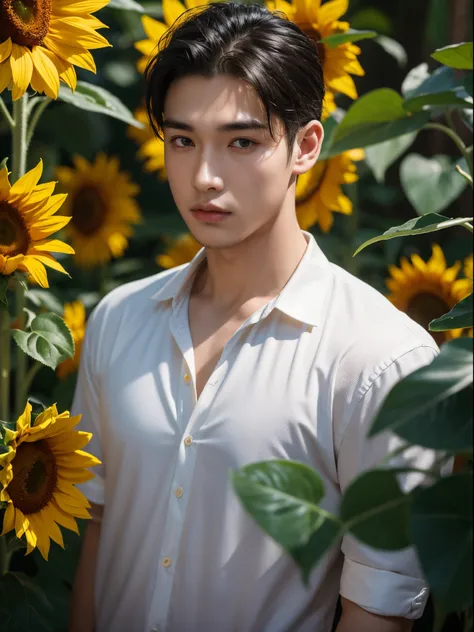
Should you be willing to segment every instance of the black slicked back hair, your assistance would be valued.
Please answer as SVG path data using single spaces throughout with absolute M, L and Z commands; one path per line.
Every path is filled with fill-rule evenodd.
M 284 125 L 290 152 L 293 146 L 298 130 L 312 120 L 320 120 L 325 90 L 321 62 L 315 42 L 297 26 L 280 13 L 271 12 L 259 5 L 243 5 L 235 3 L 216 2 L 207 6 L 185 12 L 159 42 L 158 51 L 148 64 L 145 74 L 147 84 L 146 95 L 146 106 L 151 125 L 156 135 L 162 138 L 165 99 L 169 88 L 174 81 L 189 76 L 214 77 L 220 75 L 228 75 L 243 80 L 255 89 L 265 109 L 268 126 L 273 138 L 272 116 L 276 116 Z

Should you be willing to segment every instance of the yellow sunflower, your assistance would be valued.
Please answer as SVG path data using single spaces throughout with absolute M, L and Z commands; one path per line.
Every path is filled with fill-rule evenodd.
M 168 269 L 187 263 L 193 258 L 202 247 L 194 238 L 190 233 L 185 233 L 176 238 L 171 238 L 167 236 L 163 237 L 168 246 L 166 252 L 157 256 L 156 263 L 163 268 Z
M 347 215 L 352 213 L 352 203 L 342 190 L 342 185 L 352 183 L 358 180 L 357 168 L 354 162 L 364 159 L 364 151 L 360 149 L 348 151 L 327 160 L 318 161 L 310 171 L 299 176 L 296 188 L 296 210 L 300 227 L 305 230 L 318 223 L 322 231 L 328 233 L 333 223 L 333 212 L 339 212 Z
M 318 0 L 294 0 L 291 4 L 285 0 L 266 0 L 267 10 L 283 12 L 289 19 L 295 23 L 316 42 L 330 35 L 347 32 L 350 26 L 348 22 L 338 20 L 347 12 L 350 0 L 329 0 L 325 2 Z M 359 47 L 352 43 L 347 43 L 331 48 L 324 43 L 317 46 L 322 63 L 325 83 L 328 91 L 335 94 L 342 93 L 353 99 L 357 98 L 357 90 L 352 75 L 361 76 L 365 74 L 357 58 L 361 51 Z M 325 106 L 331 111 L 335 109 L 334 100 L 329 97 Z
M 467 278 L 472 280 L 473 278 L 473 255 L 471 254 L 465 259 L 464 264 L 464 273 L 466 277 Z
M 73 358 L 69 358 L 60 363 L 57 369 L 57 374 L 60 379 L 65 379 L 68 375 L 77 371 L 79 364 L 83 342 L 85 334 L 86 318 L 85 306 L 79 301 L 65 304 L 63 318 L 70 330 L 75 344 L 75 352 Z
M 77 80 L 74 65 L 94 72 L 96 68 L 90 50 L 111 46 L 104 37 L 96 32 L 99 28 L 108 28 L 92 14 L 107 5 L 110 0 L 0 0 L 0 93 L 11 85 L 13 101 L 19 99 L 31 84 L 32 89 L 53 98 L 57 98 L 61 79 L 74 91 Z
M 144 107 L 140 107 L 134 113 L 135 118 L 139 121 L 144 124 L 144 128 L 137 128 L 131 125 L 128 130 L 128 135 L 141 146 L 137 153 L 137 157 L 144 161 L 143 170 L 149 173 L 157 171 L 159 179 L 164 181 L 167 178 L 165 166 L 164 151 L 164 143 L 154 135 L 151 127 Z
M 0 464 L 3 468 L 0 472 L 1 501 L 7 503 L 3 521 L 2 536 L 15 528 L 18 539 L 25 535 L 28 555 L 36 546 L 47 561 L 51 539 L 64 548 L 63 539 L 59 525 L 79 533 L 75 518 L 91 518 L 87 509 L 91 506 L 86 498 L 74 485 L 95 477 L 87 468 L 99 464 L 99 460 L 81 449 L 91 440 L 92 434 L 73 430 L 82 416 L 71 417 L 67 411 L 59 414 L 55 405 L 45 410 L 31 423 L 32 406 L 28 403 L 22 415 L 18 418 L 15 431 L 7 430 L 8 452 L 0 455 Z
M 45 265 L 66 274 L 68 274 L 50 253 L 59 253 L 74 254 L 73 248 L 59 240 L 50 239 L 51 235 L 62 228 L 70 221 L 70 217 L 56 216 L 57 210 L 61 207 L 67 196 L 59 194 L 52 195 L 56 183 L 52 182 L 38 185 L 44 168 L 41 159 L 37 166 L 22 177 L 12 186 L 9 181 L 6 168 L 0 169 L 0 274 L 9 275 L 16 270 L 25 272 L 41 286 L 48 287 L 48 282 Z
M 112 258 L 122 256 L 128 244 L 128 239 L 133 233 L 132 225 L 141 221 L 141 213 L 135 198 L 139 191 L 139 187 L 131 181 L 128 174 L 119 170 L 119 159 L 114 157 L 109 158 L 100 152 L 93 164 L 78 155 L 73 158 L 75 168 L 58 167 L 57 176 L 61 185 L 68 195 L 64 211 L 73 218 L 67 229 L 67 234 L 74 246 L 76 253 L 76 261 L 78 265 L 87 268 L 103 264 Z
M 391 278 L 387 279 L 386 283 L 391 293 L 388 298 L 397 308 L 404 312 L 428 330 L 429 323 L 434 319 L 438 318 L 450 311 L 456 304 L 472 292 L 472 279 L 457 279 L 462 266 L 460 261 L 456 262 L 452 267 L 448 268 L 442 248 L 437 244 L 433 244 L 431 257 L 427 263 L 417 254 L 411 255 L 411 263 L 406 257 L 402 257 L 400 269 L 393 265 L 389 267 Z M 468 331 L 460 329 L 443 332 L 430 332 L 438 344 L 450 339 L 460 337 Z
M 142 40 L 135 43 L 135 48 L 144 55 L 137 63 L 138 70 L 143 73 L 148 63 L 159 50 L 157 46 L 160 39 L 181 16 L 185 11 L 210 4 L 211 0 L 184 0 L 184 4 L 178 0 L 163 0 L 162 6 L 163 12 L 164 22 L 160 22 L 148 16 L 142 16 L 142 25 L 146 35 L 147 39 Z

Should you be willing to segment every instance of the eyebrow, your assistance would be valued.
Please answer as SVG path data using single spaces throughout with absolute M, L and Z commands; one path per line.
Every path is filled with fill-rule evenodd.
M 232 131 L 252 130 L 261 129 L 268 129 L 267 125 L 256 119 L 247 119 L 249 120 L 225 123 L 217 127 L 217 132 Z M 162 124 L 162 128 L 172 128 L 192 132 L 196 131 L 191 125 L 174 119 L 165 119 Z

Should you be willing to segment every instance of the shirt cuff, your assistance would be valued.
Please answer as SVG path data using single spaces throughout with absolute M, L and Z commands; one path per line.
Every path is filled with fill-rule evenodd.
M 341 578 L 340 595 L 371 613 L 381 616 L 401 617 L 412 620 L 420 618 L 425 608 L 430 593 L 423 579 L 415 578 L 390 571 L 373 568 L 346 558 L 344 564 Z
M 84 483 L 78 484 L 76 486 L 86 497 L 90 502 L 100 505 L 104 505 L 105 498 L 104 487 L 105 489 L 104 479 L 96 474 L 94 478 Z

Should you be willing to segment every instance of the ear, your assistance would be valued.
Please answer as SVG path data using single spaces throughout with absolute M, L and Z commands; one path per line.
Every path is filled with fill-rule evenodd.
M 324 137 L 324 132 L 322 124 L 316 120 L 312 120 L 303 128 L 298 133 L 295 143 L 296 158 L 292 172 L 295 175 L 300 175 L 307 172 L 315 165 L 320 153 Z

